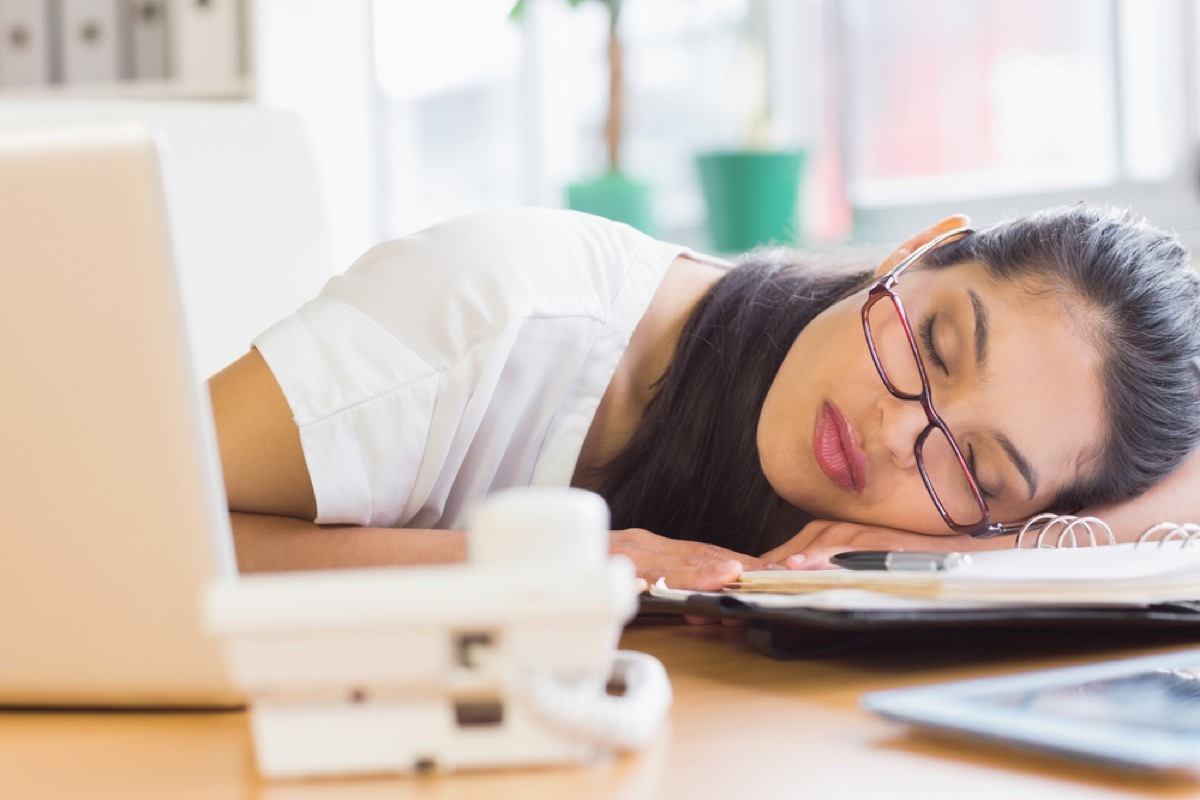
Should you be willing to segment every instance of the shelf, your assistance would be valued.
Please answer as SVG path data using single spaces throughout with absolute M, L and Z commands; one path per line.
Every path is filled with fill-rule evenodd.
M 253 82 L 246 77 L 238 80 L 215 83 L 194 83 L 168 79 L 160 80 L 132 80 L 103 84 L 52 84 L 32 86 L 11 86 L 0 88 L 0 100 L 70 99 L 151 100 L 248 100 L 253 98 Z

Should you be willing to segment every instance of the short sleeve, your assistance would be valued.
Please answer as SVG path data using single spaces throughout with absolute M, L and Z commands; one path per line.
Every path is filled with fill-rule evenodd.
M 415 467 L 421 460 L 435 404 L 438 374 L 400 341 L 357 310 L 337 300 L 319 297 L 265 332 L 254 341 L 288 398 L 299 433 L 318 508 L 317 522 L 394 526 L 399 520 L 382 516 L 376 496 L 408 496 L 416 479 Z
M 625 225 L 576 212 L 546 209 L 495 209 L 459 217 L 371 249 L 346 272 L 332 279 L 316 298 L 254 340 L 291 405 L 317 501 L 318 522 L 380 526 L 457 527 L 466 508 L 490 491 L 509 486 L 568 482 L 583 439 L 611 377 L 669 264 L 684 248 L 659 242 Z

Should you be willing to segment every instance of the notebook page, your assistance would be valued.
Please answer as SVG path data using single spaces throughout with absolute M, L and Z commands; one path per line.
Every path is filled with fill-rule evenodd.
M 1155 543 L 1137 546 L 1131 543 L 1090 547 L 1077 547 L 1000 550 L 971 553 L 971 564 L 954 572 L 952 577 L 982 580 L 1050 580 L 1087 581 L 1163 577 L 1200 571 L 1200 548 L 1176 541 L 1161 544 Z
M 973 553 L 970 565 L 945 573 L 835 570 L 748 572 L 727 590 L 741 597 L 750 594 L 802 594 L 853 589 L 913 598 L 1020 604 L 1102 604 L 1136 605 L 1200 599 L 1200 548 L 1175 542 L 1164 544 L 1017 550 Z

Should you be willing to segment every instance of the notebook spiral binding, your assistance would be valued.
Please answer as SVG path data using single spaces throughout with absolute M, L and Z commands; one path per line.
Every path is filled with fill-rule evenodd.
M 1089 516 L 1059 515 L 1044 513 L 1032 517 L 1016 535 L 1014 548 L 1051 548 L 1114 545 L 1118 543 L 1113 531 L 1107 523 L 1097 517 Z M 1188 523 L 1160 522 L 1148 528 L 1135 542 L 1135 546 L 1154 544 L 1158 548 L 1172 541 L 1179 541 L 1182 546 L 1200 545 L 1200 524 Z M 1037 531 L 1032 544 L 1026 543 L 1025 536 Z

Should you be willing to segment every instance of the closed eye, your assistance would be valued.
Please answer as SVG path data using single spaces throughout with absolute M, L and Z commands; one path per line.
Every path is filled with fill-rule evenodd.
M 919 336 L 928 360 L 944 374 L 949 375 L 948 367 L 937 351 L 934 342 L 933 328 L 935 316 L 931 314 L 923 319 L 919 327 Z
M 979 481 L 974 455 L 973 446 L 967 445 L 967 462 L 971 475 L 974 479 L 976 484 L 986 501 L 995 499 L 996 495 L 986 490 Z

